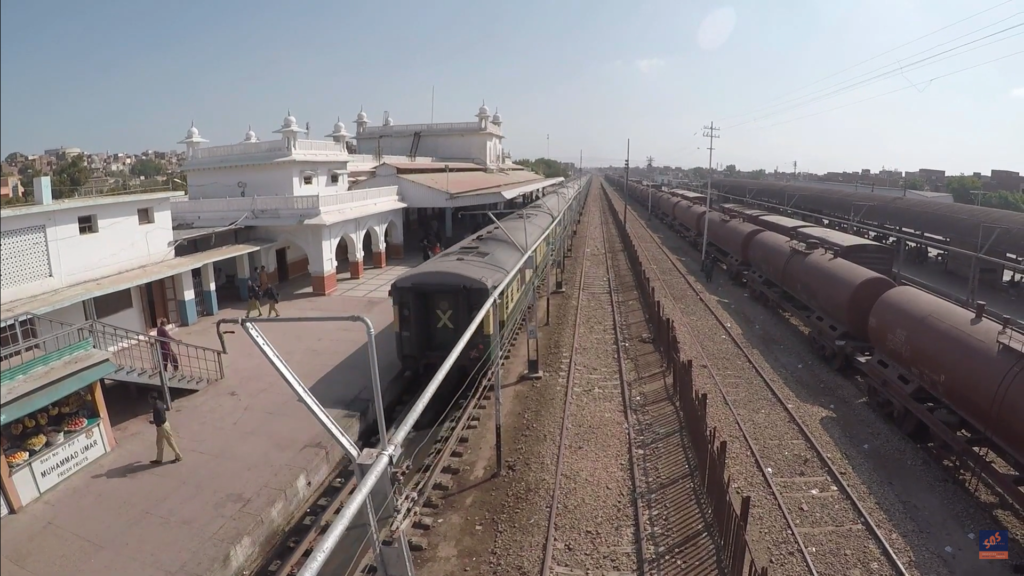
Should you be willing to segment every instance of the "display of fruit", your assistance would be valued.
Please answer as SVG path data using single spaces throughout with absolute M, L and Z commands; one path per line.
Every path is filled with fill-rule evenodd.
M 65 421 L 64 426 L 65 430 L 71 430 L 69 431 L 79 430 L 85 427 L 87 422 L 85 418 L 78 416 L 69 419 Z
M 8 464 L 14 466 L 18 465 L 26 461 L 29 457 L 29 452 L 22 450 L 19 451 L 15 451 L 7 454 L 6 453 L 5 458 Z
M 48 421 L 48 417 L 47 413 L 43 412 L 36 415 L 36 419 L 38 423 L 41 427 L 46 425 Z
M 46 443 L 46 437 L 40 433 L 36 435 L 32 436 L 25 440 L 22 445 L 24 449 L 33 451 L 38 450 L 43 447 Z
M 22 423 L 26 429 L 30 429 L 36 427 L 36 421 L 30 417 L 27 416 L 23 418 Z
M 50 405 L 48 408 L 48 415 L 51 416 L 55 416 L 59 414 L 60 410 L 58 406 Z
M 20 435 L 24 428 L 22 424 L 17 422 L 11 425 L 11 430 L 12 434 L 16 435 Z

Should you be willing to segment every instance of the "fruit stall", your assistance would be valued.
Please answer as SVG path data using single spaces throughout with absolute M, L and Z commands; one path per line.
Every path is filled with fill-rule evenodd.
M 5 500 L 9 498 L 16 508 L 27 504 L 109 451 L 113 444 L 108 424 L 104 421 L 105 413 L 101 387 L 97 383 L 76 391 L 47 405 L 34 408 L 29 414 L 4 413 L 4 425 L 0 429 L 0 442 L 4 453 L 5 475 L 10 480 L 4 484 Z M 8 505 L 5 501 L 5 515 Z

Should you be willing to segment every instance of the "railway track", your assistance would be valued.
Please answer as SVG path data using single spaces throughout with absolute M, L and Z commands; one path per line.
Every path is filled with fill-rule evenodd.
M 579 275 L 575 322 L 566 379 L 566 392 L 541 574 L 645 574 L 644 520 L 639 499 L 640 487 L 621 339 L 617 318 L 617 300 L 614 293 L 614 277 L 609 256 L 610 247 L 602 201 L 595 200 L 589 203 L 582 254 L 584 259 Z
M 777 506 L 810 574 L 818 575 L 849 573 L 856 570 L 863 574 L 908 574 L 896 554 L 832 462 L 772 382 L 730 328 L 730 324 L 717 313 L 672 255 L 646 226 L 636 224 L 643 218 L 630 208 L 635 238 L 643 258 L 650 263 L 665 258 L 675 272 L 667 279 L 658 265 L 649 267 L 663 286 L 680 286 L 683 290 L 665 290 L 665 302 L 679 310 L 677 317 L 688 319 L 680 299 L 695 297 L 714 318 L 717 328 L 698 333 L 687 320 L 678 324 L 690 343 L 696 361 L 704 364 L 736 423 Z M 623 198 L 612 195 L 615 205 L 623 206 Z M 729 358 L 728 370 L 722 370 L 723 358 Z

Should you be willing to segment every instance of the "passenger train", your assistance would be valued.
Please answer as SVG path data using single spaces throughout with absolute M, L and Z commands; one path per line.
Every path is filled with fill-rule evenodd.
M 577 180 L 500 220 L 500 226 L 496 224 L 485 228 L 397 278 L 392 284 L 391 293 L 395 315 L 397 350 L 405 372 L 420 373 L 435 369 L 444 361 L 488 298 L 514 270 L 526 251 L 536 244 L 529 263 L 505 285 L 498 299 L 499 330 L 504 330 L 516 310 L 520 310 L 529 293 L 532 275 L 544 273 L 570 239 L 579 220 L 589 178 Z M 452 373 L 462 377 L 472 372 L 481 362 L 489 360 L 493 325 L 493 307 L 477 328 L 453 367 Z
M 974 312 L 910 286 L 897 286 L 890 277 L 892 258 L 882 245 L 848 234 L 737 205 L 722 205 L 723 213 L 706 209 L 706 201 L 655 191 L 630 182 L 628 193 L 647 207 L 648 197 L 659 218 L 699 249 L 706 226 L 709 249 L 726 265 L 730 278 L 745 284 L 753 297 L 782 309 L 807 326 L 815 350 L 837 370 L 850 365 L 868 377 L 870 399 L 916 439 L 968 459 L 1020 506 L 1024 507 L 1024 358 L 1024 337 L 1005 317 L 1001 323 L 985 318 L 983 303 Z M 1015 472 L 998 471 L 972 448 L 986 447 L 999 455 Z M 620 192 L 624 183 L 620 177 L 608 178 Z

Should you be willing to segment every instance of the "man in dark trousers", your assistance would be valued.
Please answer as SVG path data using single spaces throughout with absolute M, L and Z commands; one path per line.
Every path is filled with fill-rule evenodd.
M 257 285 L 250 280 L 247 287 L 248 297 L 248 308 L 245 317 L 249 318 L 252 312 L 257 311 L 259 318 L 263 316 L 260 302 L 261 294 Z
M 423 261 L 425 262 L 430 259 L 433 254 L 433 249 L 436 243 L 432 232 L 427 231 L 421 241 L 421 245 Z
M 715 267 L 715 258 L 713 255 L 709 255 L 707 259 L 704 263 L 704 270 L 705 274 L 706 282 L 710 283 L 712 280 Z
M 182 454 L 178 448 L 172 431 L 167 419 L 166 410 L 166 406 L 161 400 L 156 392 L 151 392 L 149 398 L 152 406 L 153 414 L 152 418 L 150 422 L 156 427 L 156 439 L 157 453 L 156 458 L 149 463 L 154 464 L 162 464 L 163 460 L 164 444 L 170 447 L 176 457 L 173 462 L 177 463 L 183 460 Z
M 263 295 L 269 302 L 267 317 L 272 315 L 279 317 L 280 315 L 277 306 L 279 303 L 279 295 L 276 289 L 273 285 L 268 285 L 265 290 Z

